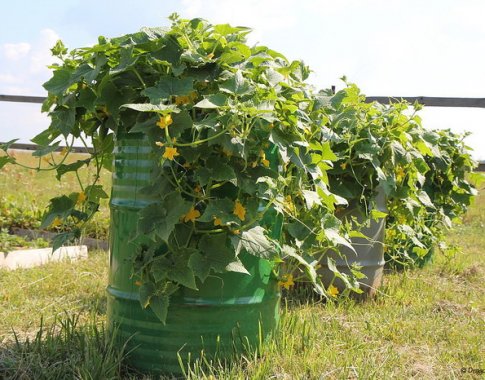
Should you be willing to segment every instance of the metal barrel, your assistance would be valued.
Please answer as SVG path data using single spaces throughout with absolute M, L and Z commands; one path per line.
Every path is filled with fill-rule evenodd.
M 179 374 L 182 370 L 179 363 L 179 357 L 185 362 L 199 358 L 202 352 L 206 357 L 227 360 L 249 348 L 254 349 L 276 329 L 278 323 L 280 295 L 271 262 L 248 255 L 241 255 L 241 259 L 251 275 L 236 273 L 212 274 L 203 284 L 198 283 L 199 291 L 183 288 L 171 297 L 167 320 L 164 326 L 151 310 L 142 308 L 139 301 L 138 289 L 132 276 L 132 259 L 135 248 L 131 241 L 137 229 L 138 215 L 139 210 L 157 201 L 154 197 L 141 193 L 140 189 L 150 184 L 152 170 L 156 164 L 152 148 L 147 139 L 138 134 L 130 134 L 118 139 L 114 154 L 113 186 L 110 203 L 111 215 L 110 238 L 110 262 L 108 294 L 108 325 L 111 332 L 117 335 L 119 344 L 126 342 L 127 364 L 142 371 L 171 374 Z
M 334 259 L 338 270 L 342 273 L 351 274 L 349 266 L 353 264 L 361 266 L 360 270 L 366 277 L 358 280 L 360 289 L 364 292 L 362 294 L 352 293 L 352 296 L 357 299 L 363 299 L 370 296 L 374 296 L 382 281 L 385 261 L 384 254 L 385 218 L 375 220 L 366 220 L 370 224 L 359 231 L 367 238 L 359 237 L 351 238 L 351 242 L 355 252 L 344 246 L 339 247 L 339 253 L 331 251 L 326 255 Z M 334 276 L 333 272 L 329 270 L 325 257 L 318 272 L 321 276 L 324 285 L 328 286 L 332 281 Z M 348 209 L 343 217 L 355 217 L 360 224 L 370 217 L 364 216 L 358 208 L 353 209 Z M 383 192 L 379 192 L 375 199 L 376 203 L 376 208 L 380 211 L 386 212 L 386 199 Z M 333 283 L 341 292 L 346 288 L 341 279 L 336 278 Z

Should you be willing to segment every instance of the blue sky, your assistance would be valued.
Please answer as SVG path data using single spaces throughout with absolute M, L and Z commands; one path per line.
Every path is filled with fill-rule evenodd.
M 345 75 L 368 95 L 485 97 L 485 2 L 481 0 L 418 1 L 414 0 L 342 0 L 338 1 L 316 0 L 256 0 L 234 1 L 196 0 L 168 1 L 142 0 L 134 1 L 90 0 L 36 1 L 21 0 L 2 5 L 3 12 L 0 16 L 0 94 L 45 95 L 41 85 L 51 76 L 45 65 L 53 62 L 49 49 L 59 37 L 70 48 L 94 44 L 99 35 L 111 37 L 135 31 L 144 26 L 168 25 L 167 16 L 175 11 L 185 17 L 203 17 L 214 23 L 228 23 L 253 27 L 249 42 L 263 44 L 281 52 L 291 59 L 303 59 L 314 71 L 311 80 L 318 88 L 327 88 L 333 85 L 341 86 L 340 77 Z M 432 128 L 451 128 L 456 131 L 468 130 L 473 133 L 467 143 L 475 149 L 475 158 L 485 159 L 485 109 L 459 109 L 427 108 L 421 114 L 426 126 Z M 48 125 L 48 118 L 39 112 L 39 105 L 0 103 L 0 141 L 19 137 L 25 142 Z

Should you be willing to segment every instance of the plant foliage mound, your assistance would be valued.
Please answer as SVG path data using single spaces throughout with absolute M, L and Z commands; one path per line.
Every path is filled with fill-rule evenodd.
M 211 273 L 234 272 L 248 273 L 239 257 L 243 253 L 278 262 L 287 261 L 300 265 L 321 295 L 326 295 L 317 278 L 311 254 L 339 244 L 350 244 L 340 233 L 340 222 L 332 215 L 336 203 L 346 203 L 343 199 L 330 193 L 325 173 L 333 157 L 322 131 L 327 119 L 323 113 L 324 103 L 305 82 L 310 71 L 301 61 L 288 61 L 282 54 L 263 46 L 247 46 L 245 38 L 250 29 L 225 25 L 212 25 L 201 19 L 183 20 L 173 14 L 171 29 L 146 28 L 137 33 L 111 39 L 100 37 L 97 45 L 69 51 L 59 41 L 51 51 L 61 62 L 52 66 L 53 76 L 44 86 L 49 95 L 43 106 L 52 121 L 48 128 L 32 140 L 42 147 L 35 153 L 38 157 L 51 153 L 64 139 L 70 148 L 75 138 L 93 146 L 91 157 L 68 164 L 61 163 L 55 166 L 59 178 L 86 165 L 94 165 L 97 170 L 92 183 L 82 184 L 80 191 L 52 199 L 42 225 L 70 224 L 71 230 L 56 239 L 57 246 L 79 236 L 81 228 L 98 210 L 100 199 L 108 197 L 98 181 L 101 168 L 111 168 L 113 150 L 117 141 L 130 133 L 149 140 L 154 152 L 156 165 L 150 186 L 141 191 L 153 195 L 153 204 L 140 211 L 137 235 L 134 239 L 138 248 L 133 258 L 135 279 L 140 283 L 140 298 L 144 308 L 150 304 L 161 320 L 165 319 L 170 296 L 182 286 L 195 290 Z M 285 245 L 279 238 L 278 225 L 284 215 Z

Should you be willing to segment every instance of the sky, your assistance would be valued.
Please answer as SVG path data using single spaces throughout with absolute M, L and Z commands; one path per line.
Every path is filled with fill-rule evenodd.
M 95 44 L 99 35 L 114 37 L 136 31 L 145 26 L 169 26 L 168 16 L 175 11 L 185 18 L 202 17 L 213 23 L 228 23 L 252 28 L 249 43 L 265 45 L 284 54 L 290 59 L 302 59 L 313 71 L 310 80 L 317 88 L 344 87 L 340 79 L 344 75 L 368 96 L 412 96 L 485 97 L 485 0 L 342 0 L 338 1 L 318 0 L 247 0 L 241 1 L 223 0 L 136 0 L 82 0 L 17 0 L 3 4 L 0 19 L 0 94 L 46 96 L 42 84 L 52 76 L 47 66 L 54 62 L 49 50 L 59 38 L 69 49 Z M 485 109 L 427 107 L 420 113 L 426 128 L 449 128 L 457 132 L 468 131 L 472 133 L 466 141 L 474 150 L 473 155 L 476 159 L 485 160 Z M 0 142 L 19 137 L 24 143 L 49 125 L 48 116 L 40 112 L 40 105 L 0 102 Z

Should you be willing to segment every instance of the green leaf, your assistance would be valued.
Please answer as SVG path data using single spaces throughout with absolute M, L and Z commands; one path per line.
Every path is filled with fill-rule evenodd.
M 307 209 L 312 209 L 314 205 L 321 205 L 321 202 L 320 197 L 317 192 L 306 190 L 302 190 L 302 191 Z
M 197 251 L 192 248 L 181 248 L 174 252 L 173 259 L 173 265 L 169 266 L 166 275 L 168 279 L 188 288 L 192 289 L 197 290 L 197 286 L 195 282 L 194 271 L 187 263 L 189 262 L 189 258 Z
M 139 104 L 124 104 L 119 107 L 132 109 L 141 112 L 154 112 L 164 114 L 174 113 L 178 113 L 180 111 L 175 105 L 171 104 L 170 105 L 158 104 L 141 103 Z
M 227 101 L 227 96 L 226 96 L 222 94 L 213 94 L 215 95 L 210 95 L 205 97 L 203 100 L 198 102 L 194 107 L 198 108 L 207 109 L 216 109 L 225 105 Z
M 285 80 L 285 76 L 283 75 L 271 68 L 269 68 L 266 72 L 266 77 L 269 83 L 272 87 L 274 87 L 280 84 L 280 82 L 284 82 Z
M 20 139 L 14 139 L 4 143 L 0 144 L 0 150 L 2 150 L 6 152 L 14 143 Z
M 424 191 L 420 191 L 418 194 L 418 198 L 423 205 L 430 208 L 435 208 L 435 206 L 431 200 L 428 194 Z
M 235 252 L 228 244 L 227 233 L 219 233 L 221 234 L 209 235 L 205 235 L 200 239 L 198 247 L 200 251 L 193 254 L 189 260 L 189 265 L 197 276 L 204 282 L 212 270 L 216 273 L 222 273 L 228 271 L 249 274 L 244 266 L 235 256 Z
M 243 263 L 239 260 L 235 260 L 237 261 L 230 262 L 225 268 L 225 270 L 229 272 L 233 272 L 245 274 L 250 275 L 250 274 L 246 268 L 245 268 Z
M 64 94 L 64 93 L 72 84 L 71 80 L 71 76 L 72 70 L 67 68 L 63 67 L 54 71 L 53 76 L 50 80 L 44 83 L 43 86 L 48 92 L 54 95 L 60 96 Z
M 319 280 L 314 265 L 315 263 L 313 258 L 309 257 L 306 259 L 301 255 L 292 247 L 287 245 L 283 245 L 282 250 L 282 255 L 283 257 L 287 256 L 293 258 L 298 263 L 300 267 L 302 267 L 311 283 L 312 283 L 316 292 L 320 295 L 324 295 L 325 293 L 324 289 Z
M 236 42 L 232 42 L 227 45 L 226 50 L 220 57 L 219 60 L 223 63 L 230 65 L 245 60 L 251 56 L 251 52 L 250 48 L 246 45 L 242 43 Z
M 72 132 L 76 122 L 75 117 L 76 113 L 73 107 L 69 108 L 63 106 L 57 107 L 54 111 L 49 114 L 52 120 L 50 128 L 59 131 L 64 137 L 68 137 Z
M 220 157 L 211 156 L 206 163 L 206 168 L 210 171 L 211 175 L 213 181 L 232 181 L 238 179 L 233 168 L 227 164 L 221 161 Z
M 157 317 L 162 323 L 164 325 L 165 325 L 167 317 L 169 304 L 169 296 L 167 295 L 154 295 L 150 297 L 149 301 L 149 305 L 151 309 Z
M 241 71 L 237 70 L 235 74 L 231 78 L 226 80 L 219 85 L 219 89 L 223 92 L 225 92 L 236 95 L 244 95 L 249 94 L 254 92 L 254 87 L 250 85 L 248 80 L 244 78 Z
M 46 146 L 50 144 L 53 141 L 61 134 L 59 130 L 55 130 L 51 128 L 48 128 L 37 135 L 33 138 L 31 140 L 32 143 L 42 146 Z
M 356 253 L 356 252 L 350 241 L 346 239 L 340 234 L 338 229 L 334 228 L 327 228 L 323 230 L 326 237 L 327 237 L 329 241 L 335 245 L 342 245 L 348 248 L 353 252 Z
M 57 180 L 61 180 L 60 179 L 65 173 L 69 172 L 76 171 L 85 165 L 89 165 L 91 158 L 88 158 L 84 160 L 79 160 L 73 163 L 69 164 L 62 164 L 58 166 L 56 170 L 57 172 L 56 176 Z
M 216 217 L 220 219 L 224 225 L 225 224 L 237 222 L 237 218 L 234 214 L 233 216 L 234 202 L 226 197 L 221 199 L 211 199 L 208 204 L 203 214 L 198 220 L 201 222 L 212 222 Z
M 38 149 L 32 153 L 32 156 L 37 157 L 41 157 L 49 154 L 57 150 L 59 146 L 59 144 L 61 143 L 57 142 L 56 143 L 50 146 L 40 147 L 42 148 Z
M 181 196 L 179 192 L 173 192 L 165 196 L 166 197 L 158 204 L 149 205 L 139 212 L 138 229 L 139 233 L 146 234 L 154 231 L 163 241 L 167 242 L 177 223 L 179 222 L 180 218 L 188 212 L 193 205 L 189 202 L 185 201 Z
M 72 242 L 77 238 L 79 237 L 80 231 L 78 230 L 74 230 L 76 231 L 65 232 L 57 234 L 52 240 L 53 252 L 65 245 Z
M 139 293 L 140 303 L 143 308 L 147 308 L 150 302 L 150 299 L 155 295 L 156 291 L 156 287 L 154 283 L 150 282 L 146 282 L 141 285 L 139 289 Z
M 388 214 L 385 212 L 380 211 L 376 209 L 372 209 L 370 213 L 372 219 L 374 220 L 383 219 L 381 218 L 386 218 Z
M 211 265 L 207 257 L 198 252 L 192 254 L 190 258 L 188 263 L 189 267 L 193 270 L 194 274 L 203 282 L 204 282 L 210 273 Z
M 64 195 L 58 197 L 50 199 L 50 206 L 48 212 L 44 216 L 40 228 L 46 228 L 51 225 L 56 217 L 63 219 L 67 218 L 71 213 L 76 203 L 76 201 Z
M 169 100 L 171 96 L 186 96 L 190 95 L 193 90 L 193 78 L 183 78 L 181 79 L 173 77 L 163 77 L 155 86 L 146 88 L 141 94 L 149 97 L 151 103 L 159 103 L 165 100 Z
M 15 163 L 15 159 L 11 157 L 7 156 L 3 156 L 1 157 L 0 158 L 0 169 L 2 168 L 9 163 Z
M 96 203 L 99 203 L 100 199 L 107 199 L 109 198 L 108 194 L 104 191 L 102 185 L 91 185 L 86 187 L 84 191 L 87 196 L 89 201 Z
M 170 134 L 172 138 L 180 136 L 186 129 L 191 129 L 193 124 L 193 120 L 188 111 L 182 110 L 181 112 L 172 116 L 173 122 L 170 126 Z
M 246 252 L 250 254 L 261 258 L 270 260 L 274 258 L 277 254 L 275 245 L 266 237 L 265 233 L 265 229 L 260 226 L 257 226 L 242 232 L 240 240 L 240 248 L 243 248 Z
M 338 160 L 338 158 L 332 150 L 329 142 L 328 141 L 323 144 L 322 145 L 322 160 L 334 161 Z

